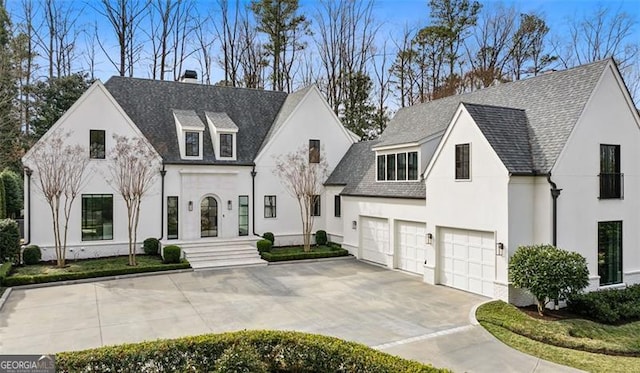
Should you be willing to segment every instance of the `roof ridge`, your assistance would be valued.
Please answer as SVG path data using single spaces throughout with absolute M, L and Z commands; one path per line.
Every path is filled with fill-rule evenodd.
M 466 106 L 470 106 L 483 107 L 492 108 L 505 109 L 525 112 L 526 110 L 524 109 L 507 106 L 498 105 L 486 104 L 481 104 L 464 101 L 459 102 Z
M 212 89 L 222 89 L 239 90 L 243 90 L 255 92 L 263 92 L 271 94 L 284 94 L 288 95 L 291 94 L 283 91 L 281 91 L 264 89 L 260 88 L 256 88 L 242 87 L 221 85 L 211 84 L 206 84 L 186 82 L 177 81 L 173 80 L 161 80 L 148 78 L 134 77 L 125 77 L 116 75 L 112 75 L 105 83 L 105 84 L 113 79 L 114 80 L 133 80 L 152 83 L 157 84 L 170 84 L 189 85 L 197 87 L 206 87 Z

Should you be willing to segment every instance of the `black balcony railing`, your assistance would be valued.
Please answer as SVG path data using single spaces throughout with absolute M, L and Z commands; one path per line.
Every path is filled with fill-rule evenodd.
M 600 191 L 599 199 L 623 199 L 624 195 L 624 173 L 599 173 Z

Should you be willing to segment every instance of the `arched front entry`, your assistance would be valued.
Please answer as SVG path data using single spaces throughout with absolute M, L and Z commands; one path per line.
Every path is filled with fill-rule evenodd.
M 204 198 L 201 202 L 201 237 L 218 237 L 218 203 L 214 197 L 209 196 Z

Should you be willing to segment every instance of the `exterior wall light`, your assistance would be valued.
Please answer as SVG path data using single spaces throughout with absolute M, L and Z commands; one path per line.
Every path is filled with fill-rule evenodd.
M 188 204 L 188 209 L 189 211 L 193 211 L 193 201 L 189 201 Z
M 352 221 L 352 229 L 355 229 L 353 230 L 357 229 L 357 221 L 353 220 L 355 221 Z
M 431 245 L 432 245 L 433 241 L 433 237 L 432 233 L 427 233 L 426 238 L 426 244 Z
M 227 206 L 228 210 L 232 210 L 232 201 L 230 200 L 227 201 Z
M 496 254 L 499 256 L 503 256 L 504 254 L 504 244 L 500 242 L 498 242 L 496 246 Z

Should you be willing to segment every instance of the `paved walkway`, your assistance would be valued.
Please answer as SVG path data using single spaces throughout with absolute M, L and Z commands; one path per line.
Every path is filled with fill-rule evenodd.
M 487 298 L 444 287 L 424 284 L 419 277 L 385 269 L 352 260 L 337 260 L 198 272 L 192 272 L 43 288 L 14 290 L 0 312 L 0 354 L 19 353 L 53 353 L 130 342 L 245 329 L 271 329 L 294 330 L 323 334 L 363 343 L 390 353 L 458 371 L 477 372 L 569 372 L 573 370 L 523 354 L 501 344 L 479 326 L 470 325 L 469 314 L 471 308 Z

